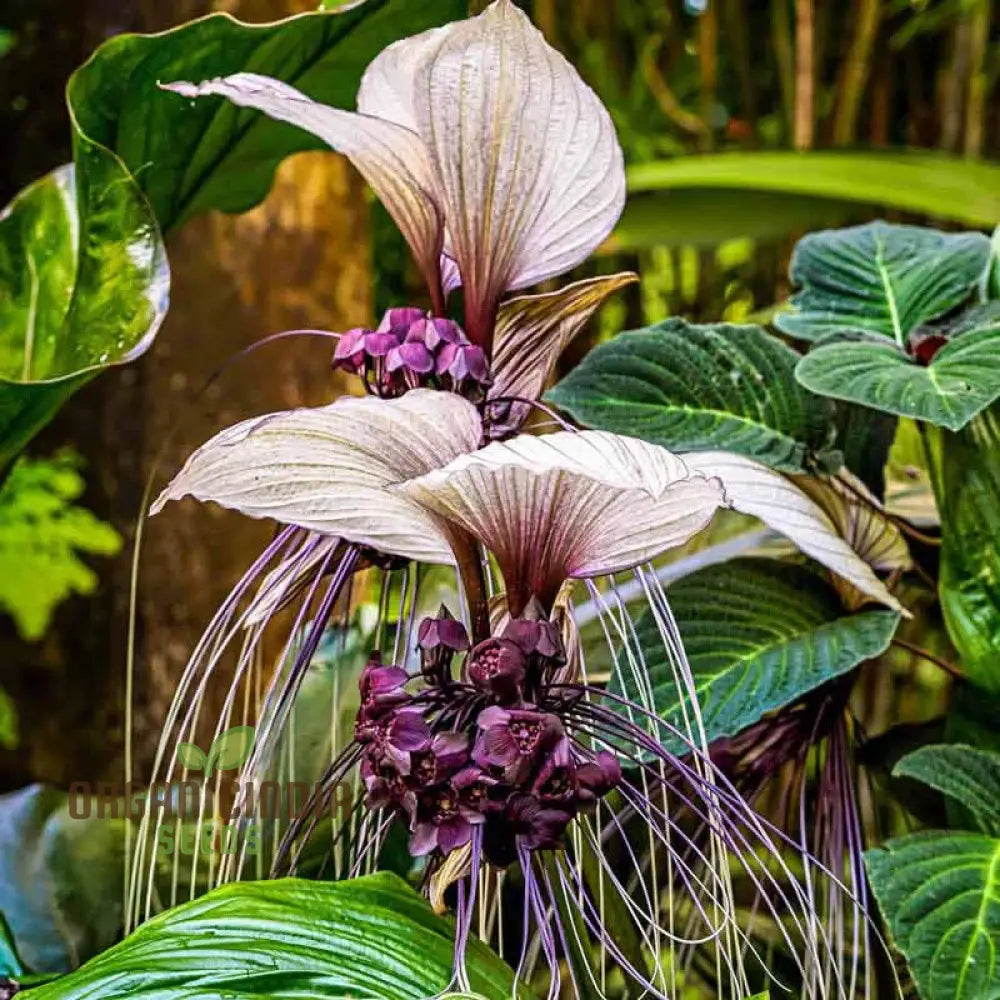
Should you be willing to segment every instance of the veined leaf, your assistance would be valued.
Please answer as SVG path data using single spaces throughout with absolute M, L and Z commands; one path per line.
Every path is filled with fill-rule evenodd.
M 801 388 L 793 374 L 799 355 L 757 326 L 691 325 L 677 318 L 646 329 L 624 333 L 591 351 L 587 358 L 546 396 L 586 426 L 642 438 L 680 452 L 699 449 L 723 449 L 750 457 L 782 471 L 801 472 L 807 458 L 828 443 L 834 411 L 830 403 Z
M 0 217 L 0 471 L 81 385 L 109 366 L 134 360 L 151 344 L 168 306 L 169 272 L 159 233 L 209 209 L 244 211 L 264 198 L 279 163 L 294 151 L 328 148 L 305 132 L 223 102 L 203 101 L 193 105 L 159 89 L 158 81 L 207 78 L 253 69 L 294 84 L 328 105 L 353 107 L 362 72 L 379 51 L 399 38 L 465 15 L 460 0 L 372 0 L 339 13 L 311 13 L 264 25 L 246 25 L 220 13 L 157 35 L 121 35 L 108 40 L 71 78 L 67 91 L 75 160 L 25 189 Z
M 797 380 L 813 392 L 864 405 L 882 412 L 918 419 L 953 430 L 959 430 L 1000 396 L 1000 324 L 965 333 L 947 343 L 926 366 L 919 364 L 892 343 L 869 340 L 835 342 L 819 345 L 801 360 L 796 369 Z
M 195 901 L 167 911 L 138 928 L 130 937 L 68 976 L 24 994 L 28 1000 L 80 1000 L 84 998 L 156 1000 L 218 996 L 280 1000 L 316 995 L 330 998 L 377 997 L 387 1000 L 417 1000 L 441 994 L 450 982 L 453 958 L 453 926 L 434 915 L 428 904 L 396 876 L 382 873 L 346 882 L 328 883 L 292 879 L 227 885 Z M 512 994 L 513 972 L 474 937 L 469 943 L 468 968 L 473 992 L 491 1000 L 506 1000 Z
M 919 151 L 871 152 L 808 151 L 743 151 L 701 156 L 689 156 L 633 166 L 628 173 L 630 193 L 698 189 L 744 192 L 774 192 L 877 206 L 882 211 L 891 208 L 954 221 L 977 227 L 993 227 L 1000 216 L 1000 166 L 989 163 Z
M 25 189 L 0 216 L 0 469 L 7 464 L 77 388 L 107 367 L 132 361 L 149 347 L 166 313 L 169 288 L 169 271 L 159 230 L 148 203 L 123 164 L 108 151 L 78 135 L 75 141 L 76 164 L 63 167 Z
M 867 225 L 814 233 L 799 241 L 793 254 L 790 271 L 792 282 L 801 290 L 790 299 L 791 310 L 775 317 L 776 326 L 784 332 L 806 340 L 816 340 L 831 334 L 857 331 L 891 338 L 902 348 L 909 332 L 963 304 L 979 287 L 990 256 L 990 241 L 981 233 L 944 234 L 927 228 L 874 222 Z
M 974 833 L 931 831 L 890 840 L 883 848 L 869 851 L 865 856 L 871 883 L 896 945 L 904 953 L 923 1000 L 997 1000 L 1000 968 L 1000 840 Z
M 982 832 L 1000 838 L 1000 755 L 994 752 L 960 744 L 943 744 L 922 747 L 902 758 L 893 770 L 895 776 L 913 778 L 930 786 L 965 806 L 975 818 Z
M 670 585 L 670 602 L 689 659 L 708 740 L 737 733 L 768 712 L 783 707 L 822 684 L 886 650 L 900 617 L 893 611 L 867 611 L 851 614 L 843 609 L 834 590 L 811 568 L 765 559 L 740 559 L 699 571 Z M 683 717 L 671 667 L 662 654 L 663 646 L 655 620 L 648 614 L 638 624 L 639 643 L 645 654 L 648 677 L 641 680 L 658 714 L 680 728 Z M 640 691 L 625 667 L 612 676 L 612 689 L 635 700 Z
M 247 25 L 225 14 L 214 14 L 157 35 L 120 35 L 106 42 L 71 79 L 67 97 L 82 132 L 116 153 L 137 178 L 165 231 L 206 210 L 246 211 L 265 197 L 279 162 L 292 153 L 329 147 L 309 133 L 220 100 L 190 102 L 161 90 L 158 85 L 180 79 L 198 81 L 248 71 L 275 77 L 327 105 L 353 109 L 362 72 L 380 51 L 396 40 L 465 15 L 465 5 L 457 0 L 372 0 L 340 11 L 309 13 L 270 24 Z
M 994 406 L 956 434 L 941 432 L 933 437 L 931 469 L 942 526 L 942 542 L 939 592 L 949 635 L 961 655 L 966 674 L 978 684 L 1000 692 L 1000 563 L 1000 407 Z

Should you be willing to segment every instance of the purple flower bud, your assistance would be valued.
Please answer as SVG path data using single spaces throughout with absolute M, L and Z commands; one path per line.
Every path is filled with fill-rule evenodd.
M 525 658 L 520 648 L 514 643 L 504 638 L 494 638 L 479 643 L 468 656 L 465 667 L 469 680 L 482 690 L 493 695 L 501 703 L 512 703 L 520 700 L 522 683 L 525 677 Z
M 386 368 L 391 373 L 403 368 L 407 369 L 418 374 L 427 374 L 433 371 L 435 366 L 433 355 L 421 342 L 404 342 L 390 351 L 387 356 Z
M 551 659 L 562 658 L 563 652 L 561 639 L 555 625 L 547 620 L 533 621 L 522 619 L 514 619 L 509 622 L 502 633 L 504 638 L 518 645 L 525 655 L 537 654 L 542 657 Z
M 592 802 L 602 797 L 619 785 L 622 779 L 621 767 L 616 757 L 609 752 L 603 750 L 598 752 L 594 760 L 576 767 L 575 777 L 580 802 Z
M 384 357 L 400 344 L 400 337 L 394 332 L 371 332 L 364 337 L 364 345 L 367 355 L 373 358 L 379 358 Z
M 409 696 L 403 689 L 409 678 L 405 670 L 396 666 L 386 666 L 382 664 L 381 655 L 373 651 L 359 679 L 359 689 L 361 697 L 361 707 L 364 713 L 370 716 L 399 705 L 408 700 Z
M 420 625 L 418 635 L 418 645 L 421 651 L 421 667 L 424 677 L 434 686 L 445 687 L 452 683 L 451 665 L 454 653 L 469 649 L 468 634 L 463 624 L 455 619 L 443 604 L 437 618 L 425 618 Z
M 413 324 L 423 319 L 426 315 L 421 309 L 414 307 L 398 307 L 387 310 L 378 328 L 378 332 L 398 331 L 402 334 Z
M 363 370 L 365 357 L 364 339 L 371 331 L 364 328 L 355 328 L 342 334 L 335 349 L 333 364 L 334 369 L 343 369 L 356 374 Z
M 489 369 L 484 351 L 479 347 L 471 344 L 454 344 L 448 343 L 440 351 L 437 358 L 437 370 L 439 374 L 448 374 L 456 383 L 468 380 L 479 383 L 487 383 L 489 379 Z
M 419 342 L 424 344 L 429 350 L 433 351 L 443 344 L 455 344 L 468 343 L 467 339 L 458 324 L 446 318 L 433 318 L 423 317 L 410 325 L 406 337 L 407 341 Z

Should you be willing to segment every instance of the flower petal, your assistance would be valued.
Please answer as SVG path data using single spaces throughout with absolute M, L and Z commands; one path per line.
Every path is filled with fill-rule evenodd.
M 565 578 L 603 575 L 636 566 L 701 531 L 724 500 L 720 481 L 690 471 L 683 460 L 657 445 L 600 431 L 577 432 L 560 432 L 539 437 L 523 435 L 457 458 L 447 466 L 397 487 L 430 510 L 468 530 L 497 557 L 505 581 L 511 614 L 518 615 L 533 594 L 549 608 Z
M 684 457 L 691 469 L 719 478 L 724 486 L 726 498 L 735 510 L 757 518 L 793 541 L 797 547 L 871 598 L 896 610 L 906 612 L 869 567 L 844 539 L 827 513 L 788 478 L 748 458 L 727 452 L 706 451 L 686 453 Z
M 162 86 L 187 97 L 219 95 L 242 107 L 254 108 L 276 119 L 288 122 L 312 133 L 349 158 L 377 194 L 409 243 L 420 267 L 433 289 L 439 286 L 439 261 L 443 238 L 443 214 L 437 202 L 426 151 L 421 139 L 412 131 L 395 122 L 333 108 L 315 102 L 294 88 L 277 80 L 253 73 L 239 73 L 197 84 L 177 82 Z
M 473 405 L 453 394 L 418 388 L 395 400 L 345 397 L 326 407 L 281 412 L 246 421 L 223 431 L 195 453 L 151 509 L 154 514 L 169 500 L 189 495 L 240 510 L 249 516 L 273 518 L 385 552 L 430 562 L 451 563 L 454 557 L 436 522 L 401 492 L 388 492 L 386 487 L 443 466 L 456 457 L 477 448 L 481 434 L 480 418 Z
M 494 340 L 493 373 L 494 382 L 489 394 L 490 399 L 515 396 L 538 400 L 558 358 L 584 325 L 610 296 L 622 288 L 638 280 L 638 276 L 630 272 L 618 274 L 583 280 L 551 293 L 515 298 L 503 303 L 499 311 Z M 528 408 L 514 403 L 507 419 L 511 429 L 516 429 L 527 416 Z M 499 408 L 495 408 L 492 415 L 497 415 Z
M 424 39 L 407 68 L 414 69 L 412 113 L 427 150 L 447 224 L 447 252 L 458 264 L 466 296 L 467 332 L 475 341 L 490 324 L 501 295 L 507 290 L 526 287 L 567 271 L 583 260 L 608 235 L 621 214 L 625 199 L 625 177 L 622 153 L 608 111 L 562 55 L 548 45 L 543 36 L 510 0 L 496 0 L 481 16 L 442 28 L 436 36 Z

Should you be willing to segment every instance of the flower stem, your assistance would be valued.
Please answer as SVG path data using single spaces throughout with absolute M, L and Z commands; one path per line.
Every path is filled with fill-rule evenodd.
M 957 680 L 965 680 L 965 675 L 959 667 L 919 646 L 897 637 L 891 640 L 891 644 L 906 650 L 935 665 Z
M 451 532 L 450 542 L 456 557 L 460 577 L 470 609 L 472 640 L 474 645 L 490 637 L 491 631 L 488 596 L 480 553 L 475 539 L 467 532 L 456 529 Z

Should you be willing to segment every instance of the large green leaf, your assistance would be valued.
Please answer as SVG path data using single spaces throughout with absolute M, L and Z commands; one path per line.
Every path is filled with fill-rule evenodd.
M 888 841 L 884 847 L 865 854 L 871 883 L 896 945 L 906 958 L 923 1000 L 996 1000 L 1000 995 L 1000 840 L 969 832 L 925 832 Z
M 451 977 L 453 957 L 453 924 L 435 916 L 426 902 L 396 876 L 382 873 L 348 882 L 326 883 L 294 879 L 229 885 L 154 918 L 121 943 L 67 977 L 25 993 L 26 1000 L 116 1000 L 168 1000 L 259 997 L 274 1000 L 309 997 L 344 998 L 377 997 L 381 1000 L 421 1000 L 444 993 Z M 507 999 L 512 995 L 513 971 L 474 938 L 468 948 L 468 968 L 473 992 L 485 998 Z
M 158 227 L 144 196 L 117 157 L 79 136 L 75 144 L 76 164 L 61 168 L 24 190 L 0 217 L 0 470 L 7 464 L 77 388 L 107 367 L 133 360 L 148 348 L 166 312 L 169 289 L 169 272 Z
M 955 221 L 977 227 L 993 227 L 1000 216 L 1000 165 L 924 152 L 749 151 L 687 157 L 632 166 L 628 174 L 631 193 L 697 189 L 745 192 L 773 192 L 878 206 L 881 212 L 889 208 Z M 705 203 L 706 214 L 711 212 L 711 204 Z
M 959 430 L 1000 396 L 1000 324 L 964 333 L 944 345 L 927 365 L 919 364 L 892 343 L 868 339 L 832 342 L 819 345 L 800 361 L 796 370 L 797 379 L 812 392 L 864 405 L 883 412 L 918 419 L 953 430 Z
M 312 134 L 219 99 L 190 102 L 160 89 L 157 84 L 181 80 L 199 81 L 243 71 L 273 76 L 334 107 L 353 108 L 361 76 L 368 63 L 391 42 L 466 15 L 464 0 L 370 0 L 340 12 L 315 12 L 264 25 L 246 25 L 225 14 L 215 14 L 157 35 L 122 35 L 107 41 L 71 79 L 67 97 L 81 132 L 118 154 L 138 180 L 165 231 L 206 210 L 245 211 L 265 197 L 279 162 L 293 152 L 329 148 Z
M 784 471 L 801 472 L 808 458 L 827 444 L 832 430 L 833 411 L 830 403 L 804 390 L 795 380 L 794 371 L 799 355 L 757 326 L 691 325 L 677 318 L 646 329 L 625 333 L 594 349 L 585 360 L 549 393 L 547 398 L 587 426 L 638 437 L 681 452 L 698 449 L 722 449 L 742 454 Z
M 939 582 L 941 603 L 950 636 L 960 654 L 966 674 L 976 683 L 1000 692 L 1000 406 L 993 406 L 958 433 L 939 432 L 932 437 L 932 470 L 936 497 L 942 523 L 942 543 Z
M 689 659 L 708 740 L 737 733 L 768 712 L 777 709 L 886 650 L 900 617 L 891 611 L 845 612 L 835 592 L 819 574 L 810 568 L 766 559 L 741 559 L 706 568 L 673 584 L 669 590 L 670 602 Z M 638 623 L 639 644 L 644 651 L 653 703 L 660 715 L 679 727 L 683 716 L 672 670 L 663 653 L 663 645 L 654 619 L 648 614 Z M 636 699 L 636 682 L 624 668 L 612 677 L 612 689 Z
M 219 13 L 158 35 L 124 35 L 109 39 L 71 79 L 67 91 L 75 160 L 24 190 L 0 219 L 0 471 L 45 424 L 73 392 L 107 366 L 132 361 L 149 346 L 166 312 L 170 276 L 159 233 L 211 208 L 242 212 L 264 198 L 280 160 L 297 151 L 326 147 L 310 134 L 220 100 L 189 102 L 156 86 L 161 81 L 208 78 L 246 70 L 272 75 L 333 106 L 352 107 L 363 69 L 382 48 L 402 37 L 464 15 L 461 0 L 372 0 L 339 13 L 311 13 L 264 25 L 247 25 Z
M 21 958 L 28 967 L 39 972 L 67 971 L 114 943 L 120 934 L 123 915 L 122 906 L 124 822 L 106 817 L 72 818 L 64 793 L 36 785 L 0 797 L 0 912 L 6 918 Z
M 981 233 L 946 234 L 920 227 L 879 223 L 809 234 L 797 243 L 789 270 L 793 284 L 801 290 L 790 299 L 791 311 L 777 315 L 775 322 L 782 331 L 803 339 L 814 340 L 831 334 L 859 331 L 892 338 L 902 348 L 909 332 L 965 303 L 979 288 L 990 256 L 990 241 Z
M 958 744 L 941 744 L 922 747 L 901 759 L 892 774 L 921 781 L 960 803 L 971 813 L 978 828 L 988 835 L 1000 837 L 1000 754 L 975 747 Z

